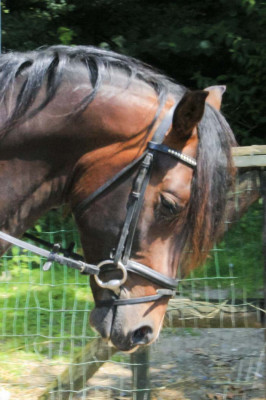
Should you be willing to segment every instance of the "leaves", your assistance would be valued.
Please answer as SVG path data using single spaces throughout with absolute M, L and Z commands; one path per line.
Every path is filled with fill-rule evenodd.
M 3 8 L 10 13 L 3 15 L 3 44 L 5 48 L 23 50 L 35 48 L 44 45 L 59 43 L 70 45 L 74 43 L 94 45 L 124 53 L 141 59 L 162 70 L 167 74 L 186 86 L 200 89 L 213 84 L 227 84 L 224 111 L 237 136 L 239 144 L 263 143 L 266 125 L 264 113 L 266 76 L 266 30 L 266 8 L 264 2 L 259 0 L 237 0 L 233 2 L 226 0 L 207 0 L 203 2 L 178 0 L 174 2 L 169 0 L 162 2 L 151 0 L 145 2 L 145 10 L 141 0 L 92 0 L 88 2 L 81 2 L 77 0 L 5 0 Z
M 59 27 L 57 31 L 58 36 L 61 43 L 65 45 L 67 45 L 71 44 L 72 40 L 75 35 L 75 33 L 70 29 L 66 27 Z

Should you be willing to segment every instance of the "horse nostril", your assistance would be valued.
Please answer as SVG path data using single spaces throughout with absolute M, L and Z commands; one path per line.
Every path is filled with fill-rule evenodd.
M 153 331 L 151 327 L 146 325 L 144 326 L 143 326 L 134 331 L 132 334 L 131 341 L 132 339 L 132 344 L 138 345 L 142 344 L 146 344 L 150 342 L 152 338 L 152 335 Z

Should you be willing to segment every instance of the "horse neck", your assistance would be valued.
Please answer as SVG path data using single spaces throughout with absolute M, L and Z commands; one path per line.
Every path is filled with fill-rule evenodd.
M 64 188 L 79 154 L 73 147 L 73 142 L 65 137 L 64 132 L 64 127 L 57 132 L 53 131 L 51 124 L 46 122 L 46 129 L 35 121 L 33 119 L 29 124 L 25 124 L 10 133 L 1 141 L 0 152 L 0 228 L 10 234 L 16 236 L 20 236 L 28 229 L 33 226 L 36 220 L 46 213 L 49 209 L 59 207 L 64 201 Z M 0 252 L 5 250 L 7 246 L 2 246 Z
M 0 228 L 11 234 L 18 236 L 25 232 L 28 228 L 32 226 L 36 220 L 52 207 L 56 207 L 63 203 L 63 190 L 67 177 L 67 171 L 61 170 L 56 171 L 56 164 L 53 158 L 43 159 L 35 159 L 32 151 L 26 151 L 22 148 L 18 155 L 10 158 L 8 157 L 8 150 L 5 154 L 6 147 L 2 146 L 0 154 L 1 163 L 0 174 L 0 184 L 2 189 L 0 195 Z
M 77 94 L 64 86 L 51 103 L 33 118 L 26 121 L 7 133 L 1 141 L 0 150 L 0 228 L 11 234 L 18 236 L 25 232 L 40 217 L 51 208 L 60 206 L 64 201 L 64 189 L 75 163 L 81 155 L 89 149 L 84 139 L 79 142 L 79 132 L 83 129 L 74 121 L 67 124 L 66 115 L 72 110 L 74 100 L 70 97 L 75 95 L 79 101 Z M 7 112 L 2 104 L 0 114 L 2 120 Z M 41 101 L 37 98 L 37 103 Z
M 149 89 L 147 95 L 143 99 L 130 91 L 125 94 L 125 88 L 106 87 L 78 119 L 66 121 L 65 117 L 74 105 L 84 96 L 84 92 L 90 88 L 81 86 L 81 90 L 72 90 L 64 86 L 53 102 L 35 117 L 9 133 L 5 139 L 1 141 L 0 156 L 0 184 L 2 189 L 0 195 L 0 227 L 11 234 L 19 236 L 26 230 L 33 225 L 36 220 L 52 207 L 57 207 L 63 203 L 65 187 L 76 169 L 76 165 L 81 165 L 81 179 L 77 179 L 69 199 L 74 202 L 82 200 L 87 193 L 93 191 L 144 150 L 147 139 L 147 133 L 145 129 L 151 122 L 156 112 L 158 105 L 155 94 Z

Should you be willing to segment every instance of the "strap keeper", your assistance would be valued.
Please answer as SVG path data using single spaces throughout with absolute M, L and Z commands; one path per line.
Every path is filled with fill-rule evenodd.
M 140 197 L 140 192 L 132 191 L 131 194 L 131 196 L 137 199 Z
M 167 296 L 174 297 L 176 294 L 176 290 L 166 289 L 157 289 L 156 292 L 158 294 L 162 296 L 162 297 Z
M 149 143 L 148 141 L 147 147 L 152 150 L 158 150 L 158 147 L 160 147 L 160 144 L 158 143 L 156 143 L 152 141 L 150 141 Z
M 50 269 L 53 262 L 56 261 L 56 256 L 59 251 L 61 246 L 58 243 L 53 245 L 53 248 L 48 257 L 47 260 L 43 266 L 43 270 L 46 271 L 48 271 Z
M 150 153 L 147 153 L 144 159 L 141 164 L 141 166 L 145 168 L 149 168 L 152 160 L 153 160 L 153 154 L 149 152 Z

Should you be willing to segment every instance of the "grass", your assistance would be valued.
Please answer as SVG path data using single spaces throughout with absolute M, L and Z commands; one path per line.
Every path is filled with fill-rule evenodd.
M 89 313 L 93 306 L 93 300 L 89 281 L 89 277 L 80 275 L 79 272 L 56 264 L 48 271 L 44 272 L 41 267 L 45 260 L 41 260 L 39 256 L 33 255 L 15 247 L 14 247 L 1 259 L 2 263 L 0 278 L 0 376 L 2 382 L 15 382 L 25 369 L 25 362 L 28 367 L 35 368 L 41 363 L 48 363 L 50 366 L 64 364 L 70 361 L 95 335 L 89 324 Z M 73 240 L 77 241 L 77 234 L 73 227 L 73 223 L 70 218 L 64 221 L 64 230 L 56 228 L 58 223 L 56 214 L 52 212 L 46 218 L 41 221 L 35 228 L 45 240 L 49 240 L 53 242 L 61 241 L 65 247 Z
M 89 323 L 89 311 L 94 307 L 88 277 L 79 275 L 77 271 L 71 271 L 56 265 L 48 272 L 44 272 L 39 268 L 27 269 L 22 267 L 19 274 L 15 265 L 10 278 L 6 283 L 0 282 L 0 383 L 8 385 L 13 388 L 18 387 L 28 389 L 34 382 L 29 378 L 33 375 L 43 376 L 42 380 L 37 385 L 46 386 L 53 373 L 57 374 L 63 371 L 68 363 L 74 358 L 95 334 L 92 330 Z
M 40 342 L 47 341 L 49 345 L 39 345 L 40 353 L 47 352 L 52 340 L 56 343 L 57 339 L 63 337 L 69 342 L 72 340 L 79 341 L 84 337 L 94 336 L 88 322 L 88 311 L 93 307 L 93 301 L 88 280 L 88 278 L 77 276 L 76 271 L 65 271 L 62 275 L 62 267 L 58 266 L 54 266 L 49 272 L 44 273 L 38 269 L 28 270 L 22 269 L 18 275 L 12 271 L 12 278 L 5 283 L 0 283 L 0 337 L 12 337 L 9 339 L 5 339 L 5 346 L 9 347 L 9 342 L 15 338 L 16 343 L 16 347 L 20 347 L 24 344 L 28 349 Z M 69 346 L 65 345 L 64 351 L 69 351 Z

